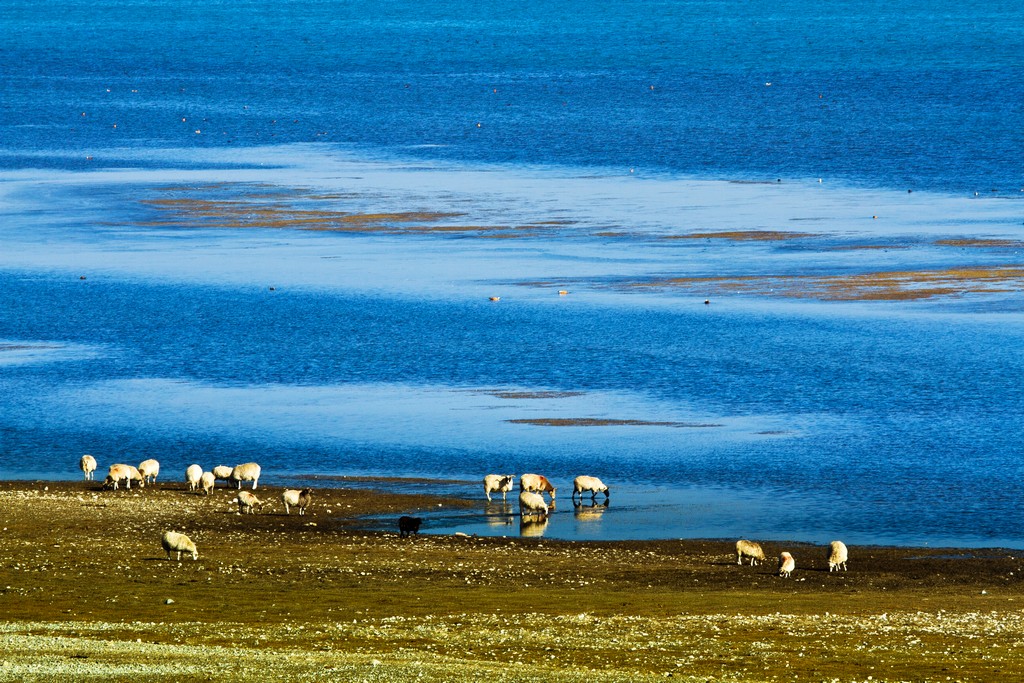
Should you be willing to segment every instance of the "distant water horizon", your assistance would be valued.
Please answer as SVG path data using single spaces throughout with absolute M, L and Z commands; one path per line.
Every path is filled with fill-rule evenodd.
M 569 0 L 504 4 L 446 0 L 434 3 L 400 2 L 178 1 L 119 0 L 101 5 L 83 0 L 14 1 L 5 4 L 0 23 L 7 38 L 0 47 L 1 167 L 79 169 L 118 163 L 116 150 L 241 147 L 310 142 L 345 146 L 360 155 L 406 156 L 473 164 L 552 165 L 731 179 L 822 178 L 865 186 L 957 193 L 1018 192 L 1023 188 L 1024 102 L 1024 9 L 1012 2 L 894 2 L 866 7 L 861 2 L 719 3 L 688 1 L 591 3 Z

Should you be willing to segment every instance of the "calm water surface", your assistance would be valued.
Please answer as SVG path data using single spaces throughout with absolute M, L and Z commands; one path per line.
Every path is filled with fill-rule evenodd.
M 0 477 L 75 478 L 77 457 L 90 451 L 105 464 L 157 456 L 168 473 L 258 458 L 271 486 L 319 475 L 396 474 L 445 479 L 433 489 L 482 499 L 472 514 L 430 511 L 428 530 L 570 538 L 757 537 L 826 542 L 1024 546 L 1022 433 L 1024 304 L 1016 285 L 929 302 L 813 303 L 762 297 L 716 297 L 623 286 L 650 278 L 812 274 L 1020 265 L 1024 142 L 1024 13 L 1018 3 L 742 3 L 674 2 L 392 3 L 15 0 L 0 10 L 0 345 Z M 535 226 L 528 238 L 500 240 L 449 234 L 311 233 L 269 228 L 268 206 L 349 213 L 446 212 L 451 226 Z M 558 509 L 546 529 L 520 528 L 520 518 L 499 504 L 485 505 L 477 480 L 494 472 L 545 472 L 560 488 Z M 158 206 L 168 198 L 252 207 L 242 229 L 217 229 L 218 220 L 194 212 L 171 224 Z M 665 240 L 665 236 L 729 230 L 803 231 L 817 240 L 771 243 Z M 614 486 L 610 505 L 575 509 L 567 499 L 574 474 L 596 474 Z M 940 238 L 999 238 L 1009 246 L 983 249 L 940 245 Z M 647 424 L 550 426 L 582 418 Z

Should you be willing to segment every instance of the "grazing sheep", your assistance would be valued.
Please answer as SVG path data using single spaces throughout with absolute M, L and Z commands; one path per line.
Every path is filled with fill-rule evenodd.
M 126 488 L 130 490 L 132 481 L 138 481 L 140 488 L 144 486 L 144 480 L 136 467 L 124 464 L 114 464 L 109 467 L 107 476 L 103 484 L 103 488 L 111 487 L 117 491 L 121 482 L 125 483 Z
M 231 475 L 234 467 L 220 465 L 213 468 L 212 472 L 216 480 L 222 480 L 230 483 Z
M 290 514 L 290 507 L 297 507 L 299 515 L 304 515 L 306 509 L 309 505 L 311 501 L 312 488 L 305 488 L 301 490 L 285 490 L 282 494 L 282 501 L 287 515 Z
M 789 577 L 791 573 L 795 568 L 795 561 L 792 555 L 788 552 L 782 552 L 779 557 L 779 569 L 778 567 L 779 576 L 784 577 Z
M 240 491 L 236 499 L 238 504 L 240 513 L 253 514 L 257 508 L 262 508 L 264 503 L 258 499 L 255 495 L 247 491 Z
M 761 547 L 758 543 L 743 539 L 736 541 L 737 564 L 742 565 L 744 557 L 749 557 L 751 566 L 756 566 L 758 563 L 767 560 Z
M 215 483 L 215 475 L 211 472 L 203 472 L 200 479 L 200 488 L 205 495 L 210 495 L 214 489 Z
M 422 523 L 422 518 L 407 516 L 401 516 L 398 521 L 400 533 L 400 537 L 403 538 L 413 534 L 417 534 Z
M 552 501 L 555 499 L 556 489 L 547 478 L 541 475 L 533 474 L 525 474 L 520 477 L 520 491 L 537 492 L 541 493 L 546 492 L 550 493 Z
M 490 494 L 493 492 L 501 492 L 503 496 L 503 500 L 507 500 L 506 495 L 508 491 L 512 490 L 515 475 L 506 475 L 490 474 L 485 476 L 483 481 L 486 495 L 488 502 L 492 500 Z
M 841 541 L 835 540 L 830 543 L 828 557 L 829 571 L 839 571 L 840 567 L 844 571 L 848 570 L 846 565 L 848 558 L 848 547 Z
M 541 494 L 527 491 L 522 491 L 519 496 L 520 515 L 547 515 L 549 512 L 549 508 Z
M 128 465 L 127 466 L 131 473 L 131 477 L 130 481 L 134 481 L 137 482 L 140 488 L 144 488 L 146 482 L 138 468 L 134 466 Z
M 161 540 L 161 544 L 163 548 L 167 553 L 167 559 L 170 560 L 172 552 L 177 552 L 177 561 L 180 561 L 182 553 L 191 553 L 193 560 L 198 560 L 198 553 L 195 545 L 189 537 L 183 534 L 171 531 L 165 531 Z
M 572 497 L 573 500 L 578 493 L 581 499 L 584 492 L 591 492 L 592 499 L 596 499 L 597 493 L 604 493 L 606 500 L 610 499 L 608 487 L 597 477 L 587 476 L 577 476 L 574 480 L 574 488 Z
M 199 486 L 203 472 L 202 468 L 197 464 L 193 464 L 186 469 L 185 480 L 189 487 L 189 491 L 195 491 Z
M 159 472 L 160 466 L 158 461 L 154 459 L 148 459 L 141 462 L 137 468 L 141 474 L 145 483 L 155 483 Z
M 97 468 L 97 463 L 94 457 L 88 454 L 86 454 L 81 457 L 79 465 L 84 475 L 85 480 L 90 481 L 94 479 L 94 473 Z
M 131 473 L 127 465 L 121 464 L 113 464 L 108 469 L 108 474 L 104 480 L 103 489 L 112 488 L 116 491 L 123 480 L 130 490 L 130 481 Z
M 253 481 L 252 488 L 254 491 L 257 487 L 257 483 L 261 473 L 261 467 L 255 462 L 248 463 L 237 465 L 233 468 L 229 478 L 229 482 L 234 482 L 239 490 L 243 481 Z

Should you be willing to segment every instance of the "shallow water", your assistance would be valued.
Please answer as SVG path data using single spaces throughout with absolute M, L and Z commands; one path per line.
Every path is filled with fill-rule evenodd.
M 790 272 L 852 267 L 865 255 L 830 249 L 845 240 L 892 239 L 876 229 L 849 237 L 841 218 L 815 226 L 835 228 L 813 244 L 659 241 L 651 236 L 689 228 L 663 199 L 633 236 L 609 238 L 593 233 L 595 204 L 558 206 L 557 214 L 572 221 L 549 234 L 499 241 L 454 235 L 304 234 L 292 230 L 155 228 L 144 221 L 153 210 L 138 201 L 165 192 L 174 172 L 125 180 L 41 175 L 12 192 L 35 210 L 18 210 L 4 228 L 9 244 L 0 278 L 0 382 L 7 397 L 0 468 L 5 476 L 71 476 L 80 453 L 98 454 L 102 462 L 159 457 L 166 471 L 258 459 L 269 481 L 301 473 L 410 475 L 478 480 L 484 473 L 541 471 L 557 482 L 563 499 L 544 533 L 554 538 L 754 535 L 820 541 L 838 533 L 855 542 L 955 542 L 960 545 L 1020 545 L 1017 429 L 1024 401 L 1020 385 L 1024 323 L 1018 312 L 985 313 L 992 301 L 1019 312 L 1020 296 L 1010 292 L 931 302 L 817 303 L 725 295 L 708 306 L 688 293 L 611 287 L 618 280 L 667 269 L 745 272 L 769 267 Z M 551 193 L 577 182 L 553 171 L 474 195 L 451 169 L 393 169 L 416 200 L 379 193 L 389 169 L 381 165 L 374 180 L 330 178 L 314 155 L 294 176 L 366 198 L 367 207 L 397 203 L 442 208 L 456 190 L 481 205 L 470 213 L 500 212 L 541 178 Z M 868 252 L 876 263 L 917 268 L 979 258 L 1012 263 L 1013 249 L 970 251 L 935 247 L 927 214 L 908 212 L 896 230 L 912 248 Z M 771 189 L 774 212 L 806 212 L 808 195 L 832 216 L 865 199 L 864 190 Z M 602 476 L 618 493 L 599 520 L 574 516 L 565 495 L 579 472 Z M 756 208 L 766 187 L 675 185 L 710 218 L 744 201 Z M 966 199 L 935 203 L 932 211 L 969 214 L 987 231 L 1011 230 L 1007 204 Z M 430 528 L 508 534 L 506 519 L 441 517 Z M 633 188 L 595 179 L 610 207 Z M 225 180 L 225 171 L 192 172 L 192 187 Z M 516 282 L 572 281 L 571 294 Z M 46 208 L 27 199 L 41 187 L 47 195 Z M 892 196 L 870 191 L 866 196 L 898 204 Z M 475 484 L 457 492 L 483 497 Z M 556 210 L 540 207 L 533 216 L 550 217 Z

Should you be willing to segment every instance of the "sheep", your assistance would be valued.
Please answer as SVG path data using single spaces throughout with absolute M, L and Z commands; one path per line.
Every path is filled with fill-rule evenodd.
M 789 577 L 791 573 L 795 568 L 795 561 L 792 555 L 788 552 L 782 552 L 779 557 L 779 565 L 778 572 L 780 577 Z
M 140 488 L 144 488 L 146 481 L 139 470 L 139 469 L 131 465 L 127 465 L 127 467 L 131 473 L 130 481 L 134 481 L 137 482 Z
M 744 539 L 736 541 L 737 564 L 742 565 L 744 556 L 750 558 L 750 565 L 755 566 L 760 562 L 764 562 L 766 558 L 760 544 Z
M 401 516 L 398 521 L 400 533 L 400 537 L 404 538 L 413 534 L 417 534 L 422 523 L 422 519 L 418 517 Z
M 170 531 L 164 531 L 161 541 L 161 545 L 167 554 L 167 559 L 170 560 L 172 552 L 177 552 L 177 560 L 180 561 L 182 553 L 191 553 L 193 560 L 198 560 L 198 553 L 194 542 L 187 536 L 181 533 Z
M 256 508 L 263 508 L 264 502 L 260 501 L 255 495 L 247 491 L 240 491 L 236 499 L 238 504 L 240 513 L 253 514 Z
M 186 469 L 185 480 L 189 487 L 189 490 L 194 492 L 199 486 L 203 472 L 202 468 L 197 464 L 192 464 Z
M 215 475 L 211 472 L 203 472 L 201 476 L 199 486 L 205 495 L 210 495 L 214 489 L 215 483 Z
M 124 464 L 114 464 L 109 467 L 107 476 L 103 485 L 104 488 L 112 487 L 115 491 L 118 489 L 121 482 L 125 482 L 126 488 L 130 490 L 132 481 L 138 481 L 140 488 L 144 486 L 144 482 L 137 468 Z
M 520 491 L 535 492 L 549 492 L 551 496 L 552 502 L 555 498 L 556 492 L 556 488 L 551 484 L 547 478 L 541 475 L 533 474 L 525 474 L 520 477 Z
M 160 466 L 158 461 L 154 459 L 148 459 L 141 462 L 137 468 L 146 483 L 155 483 L 159 472 Z
M 212 470 L 215 480 L 223 480 L 227 482 L 230 482 L 233 467 L 221 465 L 214 467 Z
M 549 512 L 549 508 L 541 494 L 527 491 L 522 491 L 519 496 L 520 515 L 547 515 Z
M 512 490 L 515 475 L 506 475 L 490 474 L 485 476 L 483 481 L 485 492 L 488 502 L 491 502 L 491 492 L 501 492 L 503 496 L 503 500 L 507 500 L 506 496 L 508 491 Z
M 113 490 L 117 490 L 121 481 L 125 481 L 127 486 L 130 490 L 130 481 L 131 473 L 127 465 L 121 464 L 113 464 L 108 469 L 108 474 L 104 481 L 103 488 L 113 488 Z
M 577 476 L 574 480 L 574 488 L 572 496 L 573 500 L 578 493 L 582 500 L 583 492 L 591 492 L 592 499 L 596 499 L 597 493 L 604 493 L 606 500 L 610 499 L 608 487 L 597 477 L 587 476 Z
M 848 551 L 847 546 L 841 541 L 835 540 L 830 543 L 828 557 L 829 571 L 839 571 L 840 567 L 845 572 L 847 569 Z
M 287 515 L 290 514 L 290 507 L 297 507 L 299 515 L 304 515 L 306 509 L 309 505 L 311 501 L 312 488 L 305 488 L 301 490 L 285 490 L 282 494 L 281 498 Z
M 249 463 L 241 464 L 234 467 L 229 477 L 229 483 L 233 481 L 240 490 L 243 481 L 253 481 L 252 488 L 254 491 L 257 487 L 257 483 L 261 473 L 261 467 L 254 461 Z
M 84 475 L 85 481 L 90 481 L 94 479 L 94 473 L 97 468 L 97 463 L 94 457 L 88 454 L 86 454 L 81 457 L 79 465 Z

